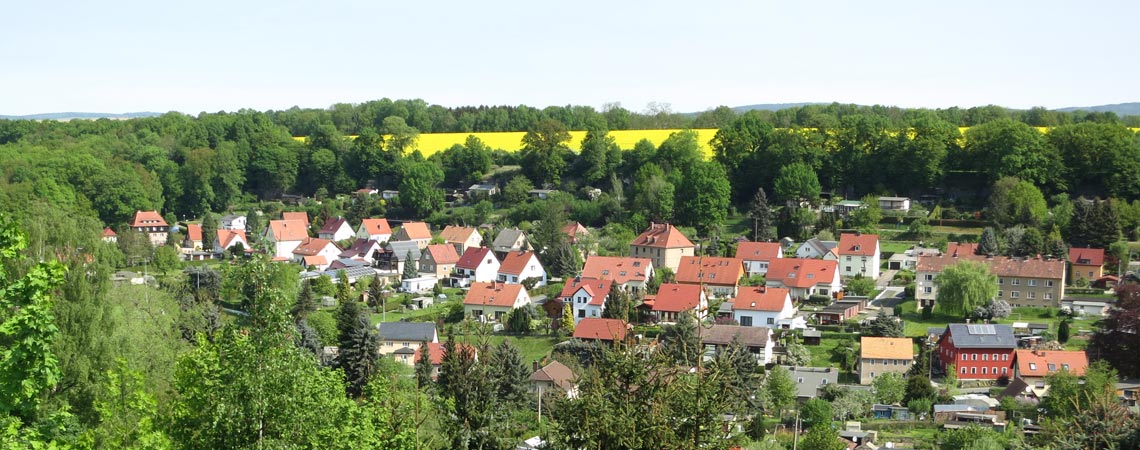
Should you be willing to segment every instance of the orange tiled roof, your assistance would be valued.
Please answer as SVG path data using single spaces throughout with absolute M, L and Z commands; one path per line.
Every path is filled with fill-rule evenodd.
M 102 234 L 103 237 L 110 237 L 117 236 L 117 235 L 111 228 L 107 227 L 105 227 Z
M 203 230 L 201 224 L 187 224 L 187 237 L 192 241 L 197 241 L 199 242 L 203 240 Z
M 505 255 L 498 272 L 515 275 L 519 275 L 527 268 L 527 264 L 533 259 L 535 258 L 534 253 L 529 251 L 513 251 Z
M 767 242 L 742 242 L 737 245 L 736 257 L 746 261 L 751 260 L 755 260 L 766 261 L 776 259 L 780 253 L 781 247 L 779 243 Z
M 572 297 L 580 288 L 585 289 L 590 298 L 590 305 L 602 305 L 605 299 L 609 294 L 611 290 L 613 281 L 609 280 L 602 280 L 594 278 L 577 277 L 568 281 L 564 286 L 558 298 L 566 299 Z
M 430 240 L 432 238 L 430 230 L 427 224 L 423 222 L 404 222 L 401 227 L 409 240 L 417 240 L 426 239 Z
M 1012 277 L 1050 279 L 1062 279 L 1065 268 L 1065 261 L 1058 259 L 1018 258 L 1012 258 L 1001 256 L 988 257 L 984 255 L 964 254 L 960 252 L 958 258 L 948 254 L 937 256 L 920 256 L 917 261 L 916 272 L 930 272 L 939 273 L 949 266 L 965 260 L 980 262 L 988 266 L 992 273 L 1000 277 Z
M 628 331 L 628 325 L 625 321 L 618 319 L 592 318 L 583 318 L 575 327 L 573 337 L 580 339 L 591 339 L 611 341 L 623 341 Z
M 473 247 L 467 249 L 460 258 L 456 265 L 457 268 L 472 270 L 476 269 L 483 263 L 486 258 L 496 258 L 489 248 L 483 247 Z
M 632 281 L 648 282 L 649 278 L 648 270 L 652 263 L 648 258 L 597 256 L 590 256 L 586 261 L 582 271 L 582 277 L 587 278 L 605 279 L 615 281 L 619 284 L 625 284 Z
M 913 349 L 914 345 L 913 341 L 909 338 L 869 337 L 862 337 L 860 343 L 860 354 L 862 358 L 905 360 L 913 359 L 914 355 Z
M 493 282 L 489 283 L 483 282 L 474 282 L 471 286 L 464 300 L 464 305 L 481 305 L 503 307 L 513 307 L 516 300 L 522 292 L 524 292 L 522 284 L 510 284 Z
M 741 287 L 733 304 L 733 310 L 778 312 L 783 310 L 786 304 L 790 302 L 790 297 L 789 290 L 785 288 L 779 288 L 758 286 L 760 287 Z
M 297 220 L 271 220 L 269 224 L 269 229 L 276 241 L 300 241 L 308 238 L 308 228 L 305 223 Z
M 1076 265 L 1099 266 L 1103 265 L 1105 257 L 1105 253 L 1104 249 L 1084 248 L 1069 248 L 1069 262 Z
M 820 283 L 829 284 L 834 280 L 838 265 L 837 261 L 831 260 L 803 259 L 799 258 L 783 258 L 770 261 L 766 279 L 779 281 L 787 287 L 802 288 L 807 288 Z
M 680 264 L 676 273 L 676 280 L 681 283 L 696 284 L 703 283 L 713 285 L 736 286 L 740 278 L 745 274 L 743 260 L 735 258 L 714 257 L 706 256 L 682 256 Z
M 157 211 L 136 211 L 133 219 L 129 226 L 134 227 L 161 227 L 168 226 L 167 222 L 164 219 Z
M 452 243 L 465 243 L 472 234 L 477 234 L 477 230 L 473 228 L 449 225 L 444 228 L 440 234 L 440 236 L 445 242 Z
M 335 243 L 327 239 L 313 238 L 308 238 L 292 251 L 295 255 L 308 256 L 314 256 L 331 244 L 336 247 Z M 336 251 L 340 251 L 339 246 Z
M 432 365 L 441 365 L 444 354 L 444 343 L 439 343 L 433 342 L 425 344 L 429 350 L 430 361 Z M 457 348 L 470 350 L 475 355 L 477 355 L 477 348 L 471 345 L 462 343 L 455 343 Z M 422 345 L 415 350 L 414 361 L 417 362 L 421 359 L 421 350 L 425 345 Z
M 866 256 L 874 256 L 878 246 L 878 235 L 874 234 L 842 233 L 835 251 L 837 255 Z
M 1088 359 L 1085 351 L 1061 351 L 1039 350 L 1016 350 L 1015 355 L 1018 372 L 1021 376 L 1042 377 L 1066 368 L 1072 375 L 1083 376 L 1088 366 Z
M 666 283 L 661 285 L 654 300 L 652 308 L 653 311 L 678 312 L 695 309 L 699 306 L 702 292 L 700 286 L 696 285 L 680 284 L 670 284 Z
M 282 212 L 282 220 L 294 220 L 301 221 L 305 227 L 310 227 L 310 221 L 307 212 Z
M 449 244 L 435 244 L 433 245 L 428 245 L 426 249 L 431 256 L 432 260 L 437 264 L 453 264 L 459 261 L 460 257 L 453 246 Z
M 372 235 L 378 235 L 391 234 L 391 229 L 388 221 L 384 218 L 369 218 L 362 220 L 362 226 L 367 234 Z
M 691 241 L 672 225 L 665 223 L 651 223 L 648 229 L 640 235 L 634 239 L 631 245 L 641 247 L 664 248 L 664 249 L 694 247 Z
M 229 247 L 232 241 L 240 236 L 243 246 L 247 246 L 248 242 L 244 230 L 223 230 L 219 229 L 217 233 L 217 237 L 220 245 L 223 249 Z

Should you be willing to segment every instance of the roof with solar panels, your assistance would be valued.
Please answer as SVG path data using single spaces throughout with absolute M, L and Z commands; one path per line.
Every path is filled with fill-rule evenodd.
M 958 348 L 1016 348 L 1017 342 L 1012 329 L 1009 325 L 1001 324 L 948 324 L 947 334 L 952 337 L 954 346 Z

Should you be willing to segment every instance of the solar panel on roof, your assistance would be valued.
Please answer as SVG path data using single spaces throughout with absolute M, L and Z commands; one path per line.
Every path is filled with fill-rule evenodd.
M 971 325 L 967 325 L 969 334 L 974 335 L 992 335 L 996 334 L 996 330 L 993 324 L 972 324 Z

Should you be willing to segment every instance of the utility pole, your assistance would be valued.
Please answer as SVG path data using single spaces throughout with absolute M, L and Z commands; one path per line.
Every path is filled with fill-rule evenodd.
M 793 450 L 798 450 L 798 439 L 800 424 L 800 420 L 799 416 L 800 412 L 798 405 L 797 408 L 794 423 L 793 446 Z

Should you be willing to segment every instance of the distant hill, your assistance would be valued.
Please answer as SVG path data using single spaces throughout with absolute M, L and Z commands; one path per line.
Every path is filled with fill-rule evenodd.
M 755 104 L 735 107 L 731 108 L 737 113 L 741 113 L 753 110 L 757 110 L 776 111 L 786 109 L 797 108 L 810 105 L 826 105 L 831 103 L 807 102 L 803 102 L 801 103 L 787 103 L 765 104 Z
M 128 119 L 160 116 L 163 113 L 149 112 L 111 113 L 70 112 L 62 112 L 60 113 L 50 113 L 26 115 L 20 116 L 0 115 L 0 119 L 19 120 L 57 120 L 62 121 L 78 119 L 91 120 L 103 118 L 114 119 Z
M 1140 115 L 1140 102 L 1132 102 L 1128 103 L 1124 103 L 1082 107 L 1070 107 L 1057 109 L 1057 111 L 1067 112 L 1076 111 L 1101 112 L 1114 112 L 1117 116 L 1136 115 Z

